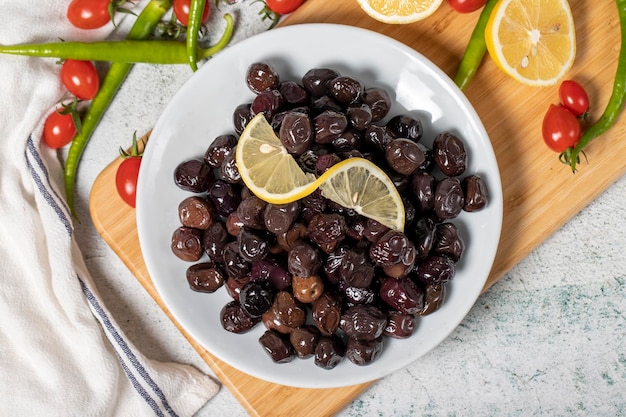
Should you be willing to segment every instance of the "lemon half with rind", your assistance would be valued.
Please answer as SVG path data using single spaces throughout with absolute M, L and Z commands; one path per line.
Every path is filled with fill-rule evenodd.
M 356 0 L 361 8 L 371 17 L 380 22 L 391 24 L 407 24 L 422 20 L 431 15 L 439 8 L 444 0 Z
M 500 0 L 495 6 L 488 21 L 485 32 L 486 45 L 490 55 L 496 65 L 511 77 L 524 84 L 532 86 L 545 86 L 554 85 L 563 78 L 573 65 L 576 53 L 575 25 L 568 0 Z

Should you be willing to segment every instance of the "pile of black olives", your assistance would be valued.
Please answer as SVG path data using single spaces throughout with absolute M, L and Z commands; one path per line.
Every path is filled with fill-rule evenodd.
M 384 337 L 407 338 L 414 333 L 420 317 L 433 313 L 444 303 L 447 284 L 452 280 L 466 245 L 452 221 L 463 210 L 470 212 L 484 208 L 488 199 L 485 183 L 478 175 L 464 175 L 468 157 L 462 140 L 451 132 L 440 132 L 429 146 L 424 145 L 422 121 L 410 114 L 390 115 L 391 98 L 383 88 L 367 88 L 358 80 L 327 68 L 312 68 L 298 81 L 283 81 L 269 63 L 259 61 L 249 66 L 245 80 L 255 99 L 233 109 L 233 131 L 213 139 L 203 156 L 181 162 L 173 174 L 177 186 L 193 194 L 180 203 L 178 211 L 181 226 L 172 233 L 171 248 L 176 257 L 192 263 L 185 274 L 191 290 L 212 293 L 223 287 L 233 299 L 221 309 L 221 324 L 228 332 L 243 333 L 260 323 L 267 329 L 258 341 L 276 364 L 310 356 L 320 368 L 332 369 L 345 357 L 356 365 L 368 365 L 383 352 Z M 387 172 L 403 198 L 406 211 L 405 231 L 395 231 L 326 199 L 319 190 L 299 201 L 282 205 L 270 204 L 253 195 L 241 180 L 234 158 L 237 140 L 249 120 L 262 111 L 285 146 L 305 171 L 319 175 L 340 160 L 356 156 L 370 159 Z

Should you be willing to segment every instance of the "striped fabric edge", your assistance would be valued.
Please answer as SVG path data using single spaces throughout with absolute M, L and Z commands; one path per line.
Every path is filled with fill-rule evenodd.
M 162 417 L 166 415 L 173 417 L 177 417 L 176 413 L 171 407 L 165 395 L 160 388 L 158 384 L 154 381 L 137 356 L 118 330 L 104 307 L 87 285 L 80 277 L 77 277 L 80 283 L 82 289 L 93 311 L 105 330 L 107 337 L 111 342 L 120 361 L 122 367 L 133 386 L 139 394 L 153 410 L 156 415 Z
M 167 416 L 178 417 L 177 413 L 171 407 L 165 395 L 118 329 L 110 315 L 94 291 L 90 289 L 86 281 L 76 275 L 84 294 L 95 317 L 101 325 L 107 338 L 113 347 L 121 367 L 132 385 L 139 395 L 153 411 L 156 416 L 163 417 Z M 68 238 L 72 239 L 73 231 L 73 226 L 69 209 L 66 203 L 56 190 L 50 181 L 48 169 L 44 160 L 39 153 L 32 136 L 28 137 L 25 153 L 26 163 L 34 183 L 43 200 L 49 205 L 68 234 Z
M 46 202 L 52 209 L 62 223 L 68 234 L 71 237 L 73 233 L 73 226 L 69 209 L 64 199 L 60 196 L 51 183 L 47 167 L 37 149 L 32 136 L 29 136 L 27 143 L 27 148 L 25 153 L 26 157 L 26 162 L 35 185 Z

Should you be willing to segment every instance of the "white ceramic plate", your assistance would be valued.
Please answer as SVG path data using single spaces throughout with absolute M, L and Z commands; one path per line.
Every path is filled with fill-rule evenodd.
M 491 269 L 500 236 L 502 213 L 502 193 L 498 167 L 489 138 L 479 118 L 466 98 L 448 77 L 431 62 L 414 50 L 394 40 L 373 32 L 348 26 L 325 24 L 306 24 L 271 30 L 237 43 L 210 60 L 182 87 L 165 110 L 155 126 L 145 153 L 139 178 L 137 205 L 137 223 L 142 252 L 150 275 L 167 308 L 190 335 L 216 357 L 245 373 L 279 384 L 312 388 L 328 388 L 362 383 L 383 377 L 410 364 L 435 347 L 450 334 L 463 319 L 478 297 Z M 315 67 L 326 66 L 361 80 L 365 85 L 387 88 L 395 103 L 389 114 L 409 113 L 420 117 L 424 125 L 424 142 L 431 142 L 437 131 L 450 130 L 465 140 L 470 162 L 466 174 L 478 173 L 486 180 L 491 199 L 488 206 L 480 212 L 461 214 L 455 221 L 460 227 L 467 247 L 443 307 L 433 314 L 419 320 L 417 331 L 411 338 L 403 340 L 386 339 L 382 356 L 368 366 L 358 366 L 345 359 L 334 370 L 325 370 L 315 366 L 312 359 L 296 359 L 286 364 L 274 364 L 257 341 L 265 327 L 261 324 L 247 334 L 232 334 L 222 329 L 219 317 L 220 310 L 230 299 L 224 288 L 211 295 L 194 292 L 187 285 L 185 271 L 190 264 L 177 259 L 170 250 L 171 233 L 178 227 L 177 205 L 190 194 L 181 190 L 173 183 L 173 171 L 181 161 L 202 155 L 214 137 L 233 132 L 232 115 L 237 104 L 251 101 L 253 94 L 245 85 L 245 73 L 251 63 L 262 60 L 270 62 L 283 79 L 299 80 L 306 71 Z

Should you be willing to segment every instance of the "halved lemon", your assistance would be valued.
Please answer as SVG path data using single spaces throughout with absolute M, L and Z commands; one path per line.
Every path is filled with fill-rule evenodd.
M 289 154 L 262 113 L 259 113 L 249 122 L 240 136 L 236 149 L 236 163 L 243 181 L 255 195 L 267 202 L 275 204 L 282 204 L 294 201 L 304 197 L 316 189 L 318 185 L 313 185 L 316 180 L 315 176 L 302 170 L 295 159 Z
M 500 0 L 495 6 L 486 27 L 485 38 L 488 51 L 497 66 L 514 79 L 531 86 L 546 86 L 556 84 L 573 65 L 576 52 L 576 43 L 574 22 L 570 7 L 567 0 Z
M 364 216 L 375 220 L 395 230 L 403 231 L 405 216 L 404 204 L 394 184 L 384 171 L 370 161 L 363 158 L 349 158 L 333 166 L 318 178 L 301 170 L 297 162 L 286 150 L 263 114 L 258 114 L 248 124 L 240 136 L 236 149 L 236 161 L 239 172 L 246 186 L 257 196 L 267 202 L 275 204 L 284 204 L 303 198 L 319 188 L 325 197 Z
M 331 200 L 364 216 L 375 220 L 394 230 L 403 231 L 405 219 L 405 211 L 403 202 L 394 184 L 384 171 L 367 159 L 354 157 L 347 159 L 334 165 L 318 179 L 322 195 Z
M 421 20 L 433 14 L 439 7 L 444 0 L 357 0 L 361 8 L 374 19 L 384 23 L 395 24 L 407 24 Z

